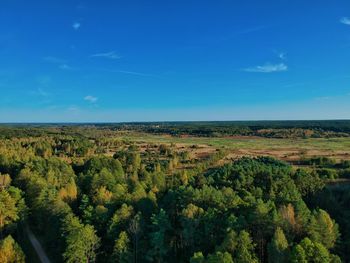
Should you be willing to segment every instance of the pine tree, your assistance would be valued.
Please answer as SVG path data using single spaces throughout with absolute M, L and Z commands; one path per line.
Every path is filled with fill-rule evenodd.
M 131 257 L 132 255 L 130 249 L 130 240 L 127 233 L 124 231 L 122 231 L 119 235 L 117 240 L 115 241 L 114 250 L 113 248 L 112 262 L 125 263 L 129 262 L 131 261 Z
M 73 215 L 69 214 L 64 220 L 63 225 L 63 232 L 66 240 L 66 247 L 63 256 L 64 260 L 68 263 L 85 262 L 94 262 L 96 255 L 96 249 L 98 248 L 100 240 L 97 236 L 94 229 L 92 225 L 85 225 L 81 224 L 78 218 Z
M 255 247 L 249 233 L 243 230 L 239 233 L 238 240 L 238 244 L 236 249 L 235 252 L 234 262 L 239 263 L 255 263 L 259 262 L 254 252 Z
M 284 234 L 282 229 L 278 226 L 271 241 L 268 246 L 268 254 L 269 262 L 274 263 L 279 263 L 288 262 L 288 242 Z
M 207 263 L 233 263 L 232 257 L 230 253 L 226 252 L 221 252 L 219 251 L 213 254 L 208 255 L 206 262 Z
M 157 263 L 158 262 L 164 262 L 166 256 L 170 247 L 167 241 L 167 238 L 168 232 L 171 228 L 170 222 L 168 216 L 162 208 L 159 213 L 157 215 L 153 215 L 151 219 L 152 220 L 152 224 L 153 230 L 150 236 L 151 236 L 151 245 L 152 247 L 151 251 L 151 255 Z
M 331 218 L 327 212 L 321 209 L 314 211 L 313 216 L 310 223 L 309 230 L 309 234 L 312 240 L 318 242 L 322 244 L 327 248 L 333 248 L 338 237 L 339 237 L 339 233 L 338 226 Z

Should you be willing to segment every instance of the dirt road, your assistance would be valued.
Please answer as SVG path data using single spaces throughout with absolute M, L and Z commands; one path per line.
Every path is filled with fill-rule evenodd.
M 32 245 L 36 252 L 39 258 L 42 263 L 51 263 L 45 252 L 40 243 L 35 236 L 28 226 L 26 226 L 26 232 Z

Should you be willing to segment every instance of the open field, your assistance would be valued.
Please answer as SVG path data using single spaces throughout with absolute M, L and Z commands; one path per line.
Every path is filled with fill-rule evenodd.
M 230 153 L 227 158 L 234 159 L 243 156 L 258 156 L 265 155 L 288 161 L 294 161 L 298 160 L 302 157 L 325 156 L 338 160 L 350 160 L 350 138 L 319 138 L 297 139 L 282 139 L 255 137 L 244 137 L 240 136 L 234 137 L 221 137 L 217 138 L 184 136 L 182 137 L 174 137 L 167 135 L 155 135 L 143 133 L 121 133 L 119 138 L 140 144 L 147 143 L 161 144 L 159 143 L 169 144 L 173 143 L 178 147 L 189 147 L 193 145 L 198 145 L 202 152 L 206 151 L 211 152 L 215 149 L 225 149 Z

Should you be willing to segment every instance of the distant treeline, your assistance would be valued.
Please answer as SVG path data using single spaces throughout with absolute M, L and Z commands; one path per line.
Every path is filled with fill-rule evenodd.
M 350 120 L 330 120 L 328 121 L 234 121 L 212 122 L 170 122 L 148 123 L 123 123 L 115 125 L 111 124 L 107 126 L 113 127 L 113 129 L 124 130 L 134 130 L 158 134 L 169 134 L 173 136 L 181 136 L 185 135 L 210 137 L 231 136 L 256 136 L 272 138 L 309 138 L 332 137 L 348 137 L 350 134 Z M 98 125 L 106 128 L 106 123 Z
M 344 137 L 350 136 L 350 120 L 325 120 L 323 121 L 306 120 L 302 121 L 231 121 L 209 122 L 153 122 L 107 123 L 101 123 L 67 124 L 63 123 L 51 124 L 4 124 L 0 126 L 0 138 L 24 137 L 28 136 L 39 137 L 45 134 L 60 134 L 93 137 L 111 132 L 120 131 L 133 131 L 150 133 L 155 134 L 168 134 L 174 136 L 194 136 L 211 137 L 234 136 L 256 136 L 270 138 L 321 138 Z

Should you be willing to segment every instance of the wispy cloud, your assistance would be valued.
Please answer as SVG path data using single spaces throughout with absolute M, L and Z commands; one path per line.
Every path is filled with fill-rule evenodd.
M 117 70 L 113 70 L 112 72 L 127 74 L 135 75 L 140 76 L 153 76 L 155 75 L 143 73 L 131 71 Z
M 57 64 L 62 64 L 66 63 L 66 60 L 52 56 L 48 56 L 43 58 L 46 62 Z
M 264 25 L 261 25 L 257 26 L 245 29 L 241 31 L 237 32 L 237 34 L 247 34 L 258 31 L 262 30 L 267 28 L 268 27 Z
M 100 53 L 99 53 L 91 55 L 91 57 L 98 57 L 112 59 L 119 59 L 122 57 L 118 55 L 115 51 L 110 51 L 112 52 Z
M 77 22 L 75 22 L 72 24 L 72 28 L 75 30 L 77 30 L 81 27 L 81 23 Z
M 38 88 L 35 90 L 30 91 L 30 94 L 36 96 L 44 97 L 48 97 L 50 94 L 43 89 L 42 88 Z
M 315 97 L 314 99 L 317 101 L 323 101 L 331 99 L 333 97 L 327 96 L 323 96 L 319 97 Z
M 30 95 L 36 98 L 36 102 L 37 104 L 46 105 L 51 104 L 52 100 L 52 95 L 43 88 L 39 87 L 39 88 L 29 91 L 29 95 Z
M 50 94 L 41 88 L 38 88 L 37 90 L 37 94 L 43 97 L 48 97 L 49 95 Z
M 347 25 L 349 25 L 350 27 L 350 18 L 346 17 L 344 17 L 340 19 L 340 23 Z
M 130 71 L 123 70 L 111 69 L 105 69 L 101 68 L 103 69 L 95 69 L 97 70 L 105 72 L 116 73 L 118 73 L 132 75 L 146 77 L 158 77 L 157 75 L 140 72 Z
M 266 73 L 281 72 L 286 71 L 288 70 L 288 66 L 286 64 L 282 63 L 276 64 L 267 63 L 261 66 L 257 66 L 243 69 L 247 72 Z
M 218 39 L 213 40 L 213 42 L 217 42 L 217 43 L 233 39 L 237 37 L 239 37 L 243 35 L 249 34 L 263 30 L 267 28 L 268 27 L 264 25 L 261 25 L 253 27 L 243 29 L 235 32 L 231 32 L 231 33 L 225 36 L 217 38 Z
M 285 88 L 292 88 L 297 87 L 304 86 L 308 84 L 308 82 L 301 82 L 297 83 L 292 83 L 286 84 L 281 87 Z
M 84 100 L 89 102 L 92 103 L 96 103 L 98 99 L 99 98 L 89 95 L 88 95 L 84 97 Z
M 273 49 L 273 53 L 281 60 L 286 60 L 287 58 L 287 56 L 285 52 L 279 50 Z
M 67 108 L 66 109 L 66 113 L 67 111 L 69 115 L 79 115 L 81 113 L 81 109 L 77 106 L 76 105 L 72 105 L 70 106 Z
M 41 75 L 36 78 L 36 82 L 42 87 L 43 87 L 47 88 L 52 82 L 52 78 L 50 76 L 46 75 Z
M 285 60 L 286 58 L 286 54 L 284 52 L 280 52 L 278 55 L 278 56 L 281 60 Z
M 67 64 L 68 61 L 64 59 L 59 58 L 52 56 L 48 56 L 43 59 L 49 63 L 56 64 L 58 64 L 58 68 L 62 70 L 72 71 L 77 69 Z
M 58 67 L 62 70 L 66 70 L 71 71 L 69 70 L 74 70 L 76 69 L 66 64 L 63 64 Z

